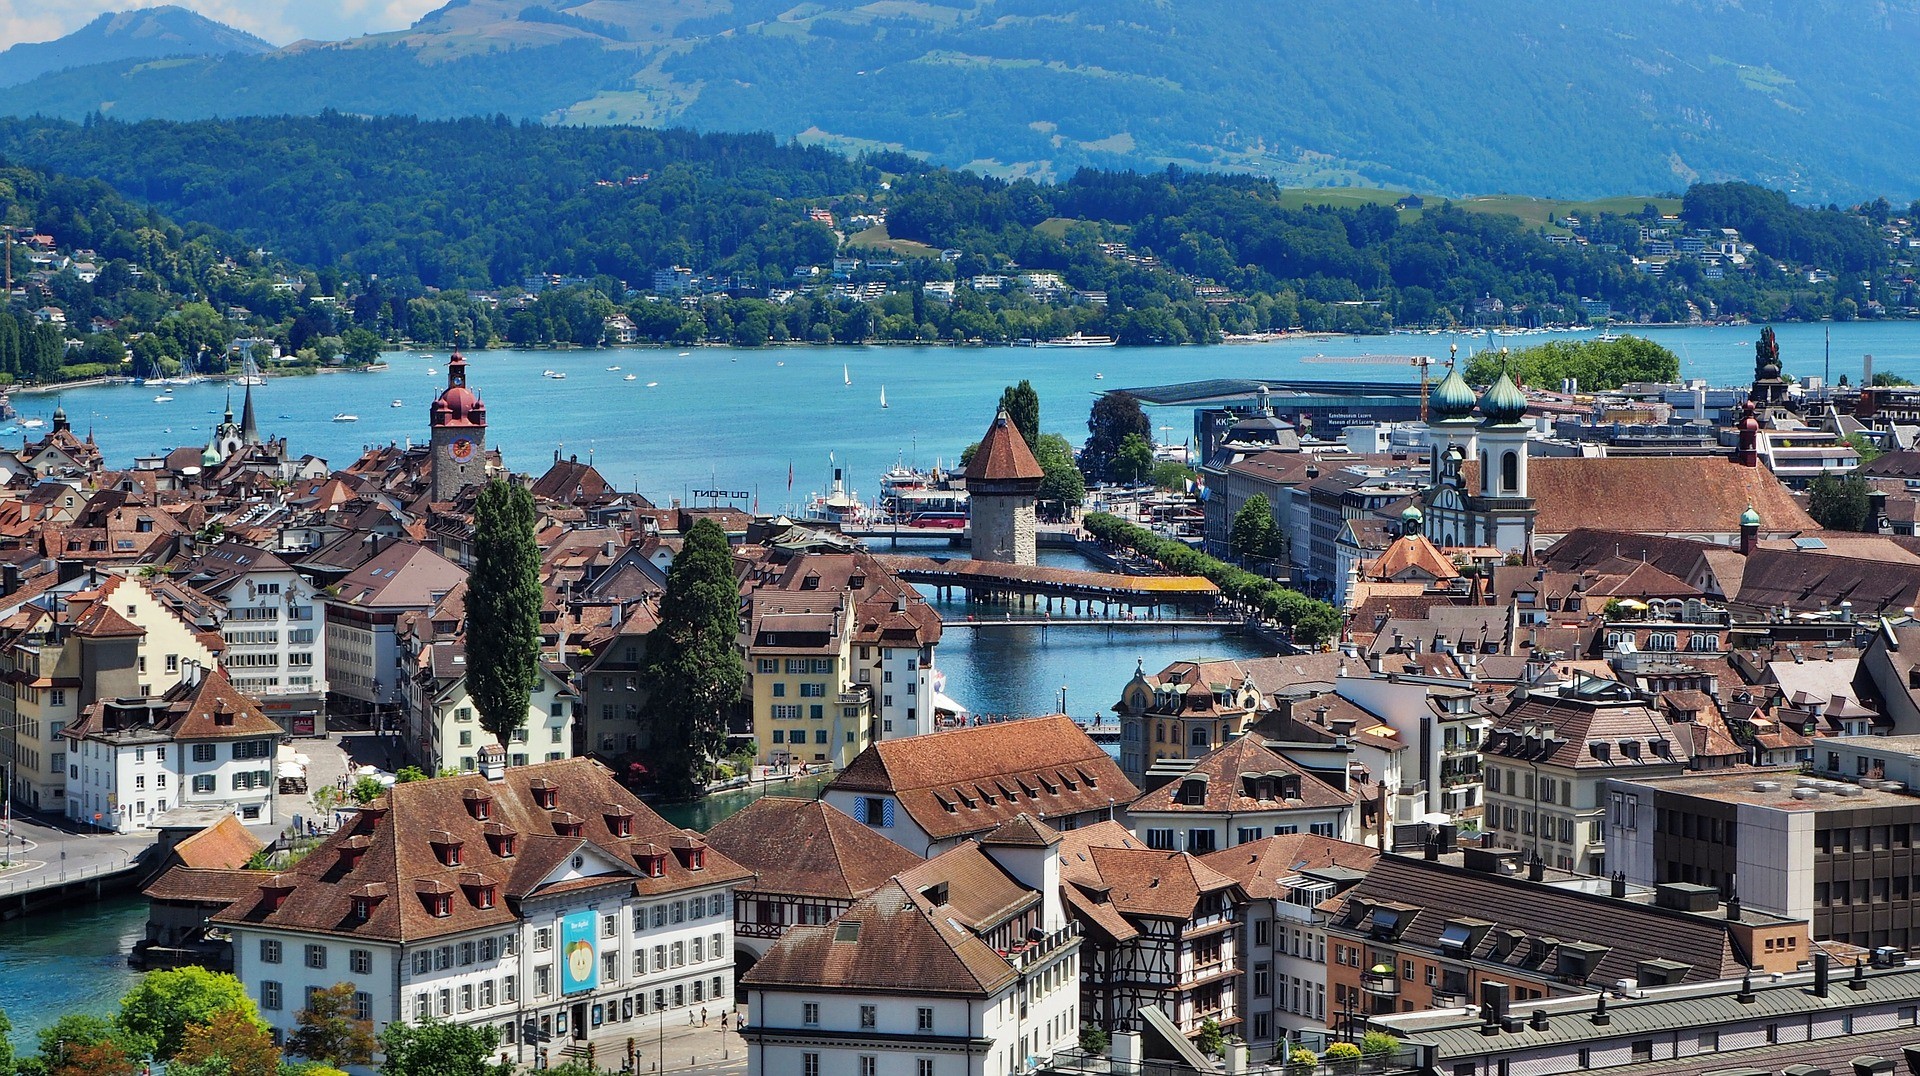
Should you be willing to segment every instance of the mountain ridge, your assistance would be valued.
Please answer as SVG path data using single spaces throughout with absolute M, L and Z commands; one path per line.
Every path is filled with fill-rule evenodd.
M 14 86 L 56 71 L 117 61 L 135 61 L 169 57 L 272 52 L 273 44 L 177 5 L 103 13 L 79 29 L 53 41 L 16 44 L 0 52 L 0 87 Z
M 48 74 L 16 89 L 0 109 L 78 119 L 97 111 L 127 119 L 341 111 L 446 117 L 496 114 L 570 124 L 684 125 L 707 131 L 762 131 L 845 149 L 892 148 L 934 163 L 1061 180 L 1080 167 L 1159 169 L 1168 165 L 1251 172 L 1297 186 L 1383 186 L 1448 194 L 1528 193 L 1562 198 L 1681 189 L 1698 180 L 1742 179 L 1786 190 L 1803 203 L 1920 195 L 1901 147 L 1920 138 L 1920 121 L 1904 103 L 1920 93 L 1920 75 L 1897 59 L 1920 45 L 1920 0 L 1884 0 L 1867 8 L 1832 0 L 1568 0 L 1548 7 L 1519 0 L 1309 0 L 1261 19 L 1224 0 L 840 0 L 452 0 L 399 32 L 155 66 L 125 61 Z

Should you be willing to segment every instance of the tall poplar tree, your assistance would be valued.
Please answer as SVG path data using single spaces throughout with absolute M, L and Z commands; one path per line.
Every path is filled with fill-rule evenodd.
M 527 718 L 529 699 L 540 678 L 540 614 L 542 602 L 535 508 L 530 492 L 515 483 L 495 479 L 482 488 L 475 507 L 473 565 L 468 580 L 466 650 L 467 686 L 483 728 L 504 746 Z
M 726 535 L 712 520 L 701 519 L 690 529 L 669 570 L 660 606 L 660 622 L 651 635 L 644 677 L 654 724 L 652 742 L 658 780 L 673 794 L 692 795 L 703 787 L 709 763 L 724 751 L 728 713 L 739 698 L 744 684 L 744 667 L 736 647 L 739 625 L 739 588 Z
M 1040 402 L 1036 391 L 1026 378 L 1014 386 L 1008 386 L 1003 392 L 1000 403 L 1007 410 L 1011 420 L 1030 450 L 1037 445 L 1040 437 Z

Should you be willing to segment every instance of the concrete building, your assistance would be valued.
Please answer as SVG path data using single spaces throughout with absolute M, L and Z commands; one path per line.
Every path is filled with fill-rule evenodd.
M 1149 848 L 1202 854 L 1260 840 L 1268 836 L 1305 833 L 1341 840 L 1353 840 L 1358 810 L 1352 793 L 1343 784 L 1333 785 L 1263 745 L 1257 737 L 1246 736 L 1226 743 L 1168 782 L 1141 795 L 1128 806 L 1129 826 Z
M 1242 1037 L 1256 1050 L 1325 1026 L 1327 1018 L 1327 903 L 1360 881 L 1380 853 L 1360 845 L 1308 834 L 1269 837 L 1201 857 L 1204 865 L 1236 881 L 1248 897 L 1240 937 L 1242 977 L 1239 1006 Z
M 225 604 L 220 631 L 226 647 L 222 660 L 237 688 L 257 700 L 263 712 L 280 724 L 286 734 L 297 737 L 325 735 L 325 699 L 328 688 L 325 666 L 326 620 L 324 594 L 307 578 L 271 550 L 230 541 L 211 546 L 187 563 L 184 582 Z
M 1745 972 L 1790 972 L 1813 950 L 1806 921 L 1722 905 L 1711 888 L 1673 884 L 1651 891 L 1547 869 L 1536 861 L 1524 868 L 1520 852 L 1480 847 L 1439 856 L 1436 843 L 1422 856 L 1383 855 L 1364 878 L 1339 897 L 1328 925 L 1330 1002 L 1329 1023 L 1343 1030 L 1360 1028 L 1357 1018 L 1474 1004 L 1492 990 L 1526 1010 L 1538 999 L 1584 994 L 1626 982 L 1629 987 L 1646 988 L 1736 979 Z
M 1797 768 L 1697 774 L 1646 780 L 1618 779 L 1608 782 L 1608 862 L 1635 884 L 1679 882 L 1708 886 L 1728 897 L 1737 895 L 1743 907 L 1809 920 L 1815 940 L 1841 942 L 1867 949 L 1892 946 L 1904 953 L 1920 943 L 1913 926 L 1920 892 L 1912 880 L 1920 874 L 1914 844 L 1920 833 L 1920 798 L 1903 791 L 1889 792 L 1876 777 L 1854 776 L 1852 761 L 1883 759 L 1894 772 L 1915 766 L 1915 757 L 1885 750 L 1886 738 L 1855 743 L 1843 739 L 1821 740 L 1821 757 L 1834 752 L 1847 776 L 1803 777 Z
M 68 778 L 64 800 L 68 818 L 103 831 L 122 832 L 144 829 L 176 807 L 216 807 L 238 815 L 245 823 L 272 824 L 275 745 L 282 731 L 254 702 L 235 689 L 221 670 L 187 665 L 179 682 L 159 696 L 143 696 L 136 688 L 131 664 L 134 635 L 96 635 L 107 652 L 101 655 L 114 671 L 95 680 L 101 696 L 88 704 L 65 730 Z
M 875 1076 L 1006 1076 L 1031 1070 L 1054 1052 L 1079 1043 L 1082 931 L 1065 913 L 1057 855 L 1062 835 L 1025 815 L 1016 815 L 976 843 L 965 842 L 893 878 L 828 924 L 794 926 L 741 981 L 750 1008 L 745 1027 L 749 1072 Z
M 1607 781 L 1626 776 L 1664 777 L 1686 771 L 1692 751 L 1692 735 L 1680 736 L 1661 713 L 1618 682 L 1588 678 L 1564 686 L 1555 694 L 1534 693 L 1493 722 L 1480 749 L 1485 766 L 1485 829 L 1496 847 L 1523 850 L 1556 868 L 1591 874 L 1607 873 L 1606 838 Z
M 673 828 L 589 759 L 574 759 L 507 769 L 497 746 L 485 752 L 481 772 L 395 785 L 286 873 L 269 876 L 212 920 L 232 933 L 236 971 L 277 1039 L 284 1039 L 314 990 L 352 983 L 354 1012 L 378 1033 L 391 1022 L 434 1019 L 498 1027 L 502 1049 L 528 1064 L 536 1059 L 529 1033 L 559 1049 L 600 1039 L 622 1041 L 659 1022 L 682 1023 L 705 1007 L 724 1012 L 732 1005 L 732 893 L 750 875 L 688 831 Z M 613 1056 L 613 1042 L 601 1042 L 603 1056 Z
M 1037 564 L 1037 526 L 1034 504 L 1044 473 L 1004 408 L 1000 409 L 964 472 L 969 498 L 971 555 L 974 560 L 1025 565 Z
M 325 603 L 326 675 L 335 703 L 370 714 L 396 715 L 405 698 L 395 630 L 403 614 L 430 612 L 466 575 L 465 571 L 427 547 L 410 542 L 383 543 L 372 556 L 340 580 Z

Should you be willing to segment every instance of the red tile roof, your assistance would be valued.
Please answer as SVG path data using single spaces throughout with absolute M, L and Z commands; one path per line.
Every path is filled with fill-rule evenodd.
M 968 481 L 1038 480 L 1045 474 L 1016 427 L 1003 407 L 998 412 L 966 468 L 965 476 Z
M 713 827 L 706 836 L 710 846 L 756 874 L 753 882 L 742 887 L 742 891 L 850 900 L 868 895 L 895 875 L 923 862 L 920 857 L 862 825 L 839 810 L 820 801 L 771 796 L 760 799 Z

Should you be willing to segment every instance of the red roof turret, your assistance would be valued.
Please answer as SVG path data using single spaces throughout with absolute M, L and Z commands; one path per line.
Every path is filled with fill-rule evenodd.
M 430 421 L 433 428 L 454 427 L 486 427 L 485 403 L 466 385 L 466 359 L 456 351 L 448 360 L 448 387 L 432 404 Z

